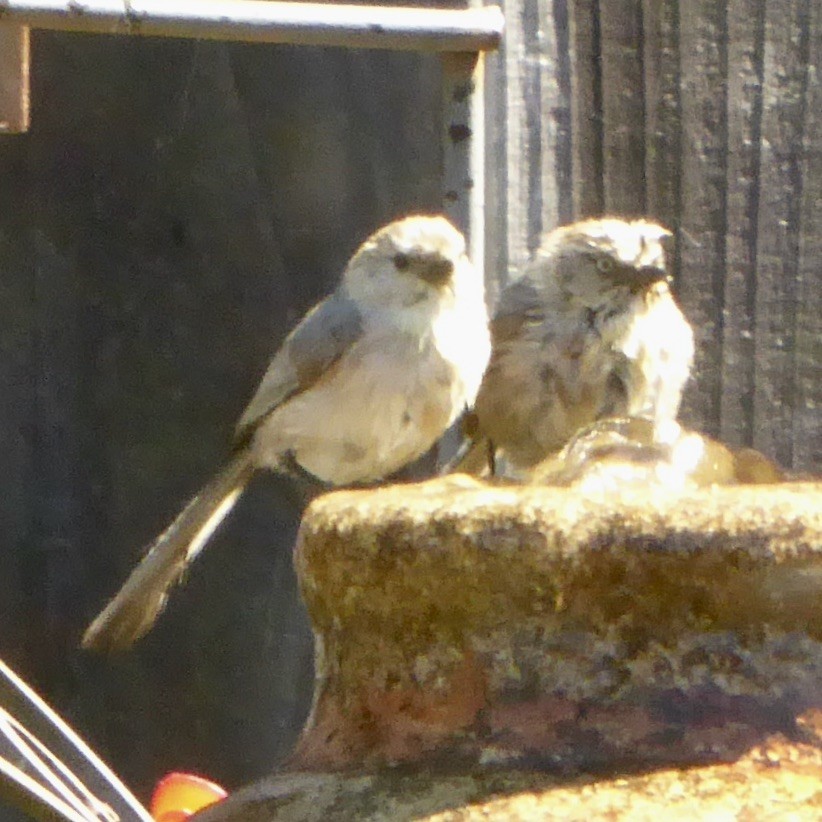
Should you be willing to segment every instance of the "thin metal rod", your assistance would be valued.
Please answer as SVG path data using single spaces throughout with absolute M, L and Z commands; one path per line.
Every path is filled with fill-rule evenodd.
M 118 819 L 130 822 L 152 822 L 149 814 L 123 784 L 66 722 L 0 659 L 0 721 L 4 714 L 13 717 L 19 725 L 25 728 L 28 736 L 37 739 L 39 750 L 48 750 L 51 759 L 62 761 L 62 770 L 67 770 L 73 775 L 65 782 L 76 790 L 78 781 L 84 786 L 77 793 L 89 809 L 89 816 L 93 811 L 100 818 L 100 809 L 109 808 Z M 20 806 L 30 811 L 33 804 L 43 809 L 49 805 L 63 811 L 67 819 L 76 819 L 70 814 L 66 814 L 63 808 L 71 806 L 47 786 L 0 755 L 0 805 L 3 799 L 24 803 Z M 0 723 L 0 745 L 6 749 L 8 719 Z M 32 783 L 39 785 L 39 790 L 35 789 Z M 93 794 L 94 801 L 90 801 L 89 794 Z M 76 805 L 72 811 L 78 812 Z
M 255 0 L 58 0 L 0 0 L 0 22 L 10 22 L 35 28 L 81 32 L 179 37 L 322 46 L 447 52 L 452 51 L 470 52 L 498 48 L 502 34 L 504 16 L 498 6 L 467 9 L 435 9 L 403 7 L 384 7 Z

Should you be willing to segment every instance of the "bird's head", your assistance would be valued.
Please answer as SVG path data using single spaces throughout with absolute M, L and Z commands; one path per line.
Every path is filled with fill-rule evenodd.
M 344 274 L 343 283 L 348 293 L 365 306 L 382 307 L 403 307 L 438 301 L 448 292 L 453 292 L 460 282 L 471 281 L 472 288 L 481 288 L 477 275 L 467 257 L 464 236 L 443 216 L 414 215 L 397 220 L 378 230 L 363 243 L 351 259 Z
M 656 223 L 641 219 L 630 221 L 612 217 L 580 221 L 554 230 L 545 236 L 537 258 L 549 260 L 560 287 L 568 293 L 584 301 L 597 301 L 599 296 L 616 291 L 627 294 L 644 293 L 656 284 L 669 282 L 663 241 L 672 233 Z

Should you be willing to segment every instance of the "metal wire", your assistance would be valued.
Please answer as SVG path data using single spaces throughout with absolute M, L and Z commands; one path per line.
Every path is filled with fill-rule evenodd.
M 63 720 L 30 688 L 0 660 L 0 804 L 5 800 L 23 809 L 36 819 L 61 819 L 73 822 L 150 822 L 150 816 L 119 780 Z

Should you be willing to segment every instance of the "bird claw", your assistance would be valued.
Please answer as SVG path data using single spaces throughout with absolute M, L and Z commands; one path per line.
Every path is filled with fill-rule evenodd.
M 332 489 L 332 484 L 322 480 L 302 466 L 297 460 L 293 450 L 289 449 L 282 454 L 279 462 L 282 473 L 292 481 L 296 489 L 304 498 L 309 500 L 322 493 Z

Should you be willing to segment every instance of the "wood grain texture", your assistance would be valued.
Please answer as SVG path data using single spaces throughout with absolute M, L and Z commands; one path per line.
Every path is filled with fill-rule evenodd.
M 687 422 L 712 435 L 718 431 L 721 384 L 721 327 L 725 248 L 726 150 L 727 112 L 725 83 L 727 33 L 724 8 L 712 0 L 695 0 L 680 5 L 679 48 L 681 72 L 682 166 L 678 293 L 686 315 L 694 327 L 697 350 L 694 377 L 686 389 L 682 414 Z
M 532 184 L 538 171 L 533 165 L 534 156 L 533 137 L 539 138 L 539 128 L 535 135 L 529 125 L 529 115 L 533 124 L 538 122 L 539 106 L 535 94 L 536 85 L 534 65 L 538 59 L 531 41 L 529 54 L 527 38 L 536 25 L 534 3 L 526 3 L 507 17 L 507 31 L 503 54 L 504 62 L 500 67 L 505 73 L 505 101 L 506 119 L 504 124 L 503 157 L 497 161 L 504 163 L 506 171 L 506 212 L 502 217 L 505 223 L 508 270 L 503 273 L 504 281 L 509 280 L 528 258 L 538 230 L 531 220 Z
M 491 62 L 495 69 L 489 76 L 489 93 L 495 111 L 506 116 L 489 124 L 489 143 L 494 148 L 488 159 L 488 176 L 499 199 L 489 201 L 488 220 L 491 235 L 503 237 L 505 267 L 499 271 L 500 256 L 489 242 L 489 252 L 497 256 L 498 278 L 490 283 L 492 292 L 516 274 L 538 246 L 544 232 L 571 220 L 573 212 L 573 181 L 571 93 L 572 66 L 568 21 L 569 7 L 566 0 L 528 0 L 521 5 L 513 6 L 507 20 L 507 34 L 501 54 Z
M 25 26 L 0 25 L 0 133 L 22 133 L 28 130 L 30 122 L 30 35 L 29 28 Z
M 814 60 L 796 44 L 814 43 L 809 14 L 779 0 L 732 0 L 728 4 L 650 0 L 619 5 L 578 0 L 566 3 L 538 0 L 507 4 L 508 35 L 490 94 L 505 121 L 492 145 L 506 156 L 503 175 L 496 154 L 488 159 L 497 194 L 488 202 L 496 239 L 495 261 L 502 282 L 528 258 L 542 229 L 580 216 L 604 213 L 645 214 L 676 230 L 670 255 L 681 305 L 696 329 L 698 348 L 695 374 L 685 393 L 683 420 L 734 445 L 757 444 L 783 464 L 818 465 L 818 406 L 813 389 L 819 357 L 811 342 L 817 338 L 815 305 L 814 246 L 817 229 L 818 134 Z M 779 440 L 812 439 L 800 455 Z M 570 121 L 565 125 L 566 87 L 570 90 Z M 766 72 L 766 52 L 780 64 Z M 778 32 L 793 25 L 794 41 Z M 807 91 L 798 82 L 808 65 Z M 781 417 L 770 414 L 779 402 L 785 407 Z M 774 266 L 791 267 L 781 278 Z
M 697 363 L 683 403 L 683 420 L 734 445 L 755 445 L 783 464 L 819 468 L 820 432 L 818 389 L 818 274 L 820 146 L 818 71 L 819 9 L 813 0 L 695 0 L 633 0 L 622 4 L 576 0 L 562 6 L 543 0 L 536 19 L 528 2 L 506 5 L 509 29 L 506 102 L 510 134 L 520 136 L 507 144 L 508 182 L 505 203 L 509 232 L 506 248 L 518 262 L 526 254 L 536 229 L 536 210 L 565 222 L 562 187 L 548 171 L 545 161 L 570 151 L 573 218 L 610 212 L 647 215 L 676 230 L 670 256 L 680 304 L 697 331 Z M 571 116 L 569 140 L 549 108 L 563 102 L 549 91 L 562 88 L 564 36 L 567 40 Z M 547 53 L 543 43 L 556 42 L 555 84 L 544 77 L 551 63 L 542 64 L 540 106 L 536 104 L 531 64 Z M 552 147 L 539 169 L 533 162 L 536 140 Z
M 645 174 L 647 214 L 670 229 L 678 228 L 680 216 L 681 133 L 680 108 L 679 25 L 679 9 L 677 0 L 645 0 L 643 7 L 645 117 Z M 676 247 L 674 247 L 673 260 L 676 269 Z
M 543 232 L 571 222 L 573 218 L 573 159 L 572 136 L 572 68 L 569 16 L 569 0 L 538 0 L 541 20 L 551 21 L 551 26 L 545 25 L 543 39 L 544 44 L 541 65 L 542 108 L 549 120 L 550 132 L 548 140 L 543 140 L 543 148 L 542 178 L 548 180 L 555 194 L 553 203 L 543 196 L 542 223 Z
M 620 4 L 606 1 L 599 5 L 601 41 L 603 139 L 603 172 L 604 206 L 607 213 L 626 217 L 646 215 L 645 166 L 645 97 L 644 93 L 642 0 L 624 0 Z
M 733 0 L 728 5 L 728 70 L 727 74 L 728 140 L 726 183 L 727 189 L 725 263 L 721 349 L 722 355 L 722 382 L 720 430 L 721 440 L 732 445 L 750 444 L 753 438 L 754 344 L 757 226 L 760 176 L 760 141 L 762 106 L 763 54 L 765 37 L 764 6 L 759 0 Z
M 794 352 L 795 357 L 794 390 L 791 404 L 793 417 L 793 466 L 800 470 L 819 470 L 822 465 L 822 3 L 813 3 L 810 10 L 809 31 L 809 51 L 807 63 L 807 86 L 805 94 L 801 173 L 802 195 L 800 217 L 799 263 L 797 275 Z
M 807 86 L 809 37 L 808 24 L 810 0 L 767 0 L 765 7 L 765 25 L 768 36 L 765 44 L 760 186 L 757 234 L 754 399 L 754 445 L 786 466 L 793 463 L 793 412 L 796 342 L 797 280 L 799 260 L 800 228 L 799 222 L 802 194 L 801 165 Z
M 603 178 L 604 167 L 602 121 L 601 37 L 599 15 L 599 3 L 595 0 L 570 0 L 569 29 L 570 52 L 572 63 L 572 130 L 574 215 L 576 219 L 603 214 L 604 205 Z
M 504 40 L 500 51 L 486 56 L 486 138 L 487 152 L 485 173 L 486 181 L 486 257 L 486 302 L 490 307 L 496 304 L 500 288 L 509 279 L 508 246 L 508 165 L 501 159 L 506 156 L 508 112 L 508 84 L 504 67 L 506 63 L 506 44 Z

